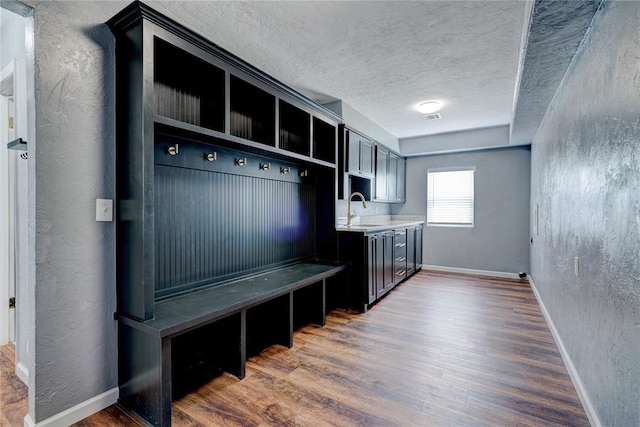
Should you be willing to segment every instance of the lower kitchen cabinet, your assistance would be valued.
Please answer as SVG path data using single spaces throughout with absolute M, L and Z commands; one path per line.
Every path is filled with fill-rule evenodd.
M 381 249 L 378 253 L 376 259 L 376 267 L 377 275 L 376 280 L 377 298 L 379 298 L 391 289 L 395 285 L 394 274 L 394 234 L 392 230 L 387 232 L 379 233 L 374 236 L 382 243 L 380 245 Z
M 365 312 L 369 306 L 382 297 L 397 285 L 419 270 L 421 266 L 416 261 L 422 259 L 422 225 L 371 232 L 338 231 L 338 257 L 340 261 L 351 263 L 348 300 L 350 308 Z

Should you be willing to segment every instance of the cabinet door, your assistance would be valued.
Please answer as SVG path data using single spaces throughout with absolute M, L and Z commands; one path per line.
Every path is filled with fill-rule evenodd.
M 394 232 L 385 232 L 383 235 L 382 260 L 383 264 L 382 269 L 382 275 L 383 281 L 382 286 L 378 285 L 378 296 L 386 292 L 394 286 Z
M 384 293 L 385 281 L 385 260 L 384 256 L 385 238 L 385 233 L 381 233 L 376 236 L 376 280 L 375 278 L 376 286 L 376 298 Z
M 398 156 L 390 152 L 389 158 L 387 178 L 388 198 L 389 201 L 395 201 L 397 197 L 397 175 L 398 161 L 397 163 Z
M 360 136 L 356 133 L 352 131 L 347 132 L 348 145 L 347 149 L 348 157 L 347 168 L 347 172 L 354 173 L 358 173 L 360 169 Z
M 369 305 L 377 299 L 377 290 L 376 286 L 378 273 L 378 260 L 377 262 L 378 253 L 377 249 L 378 243 L 378 239 L 376 235 L 374 235 L 367 238 L 367 287 L 367 300 Z
M 406 249 L 407 273 L 407 277 L 412 274 L 416 272 L 416 234 L 417 228 L 413 227 L 407 229 L 407 244 Z
M 423 252 L 423 226 L 419 225 L 416 230 L 416 270 L 420 270 L 422 268 Z
M 374 172 L 374 154 L 375 146 L 373 142 L 365 138 L 360 138 L 360 171 L 364 174 L 368 175 L 373 176 Z
M 396 188 L 397 189 L 396 194 L 396 201 L 401 202 L 405 202 L 406 198 L 405 196 L 406 180 L 406 159 L 398 156 L 397 161 Z
M 388 201 L 388 186 L 387 182 L 389 155 L 389 151 L 380 146 L 376 146 L 375 188 L 375 199 L 378 201 Z

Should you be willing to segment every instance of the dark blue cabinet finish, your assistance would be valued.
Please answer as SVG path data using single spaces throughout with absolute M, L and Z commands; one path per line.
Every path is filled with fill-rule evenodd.
M 310 320 L 323 325 L 328 293 L 347 266 L 337 263 L 337 236 L 335 230 L 336 158 L 340 117 L 191 30 L 139 2 L 134 2 L 107 22 L 116 42 L 117 293 L 118 297 L 120 400 L 154 425 L 167 426 L 171 421 L 172 371 L 182 373 L 198 354 L 214 359 L 219 367 L 243 378 L 246 352 L 266 343 L 290 344 L 294 325 Z M 204 335 L 218 346 L 215 352 L 202 344 Z

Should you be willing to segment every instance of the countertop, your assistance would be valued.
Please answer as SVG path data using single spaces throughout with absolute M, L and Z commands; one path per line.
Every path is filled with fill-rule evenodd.
M 425 223 L 425 219 L 423 216 L 399 215 L 381 215 L 379 216 L 361 216 L 352 219 L 352 224 L 349 226 L 346 225 L 346 218 L 339 218 L 335 229 L 340 232 L 354 232 L 365 233 L 374 232 L 398 228 L 404 228 Z

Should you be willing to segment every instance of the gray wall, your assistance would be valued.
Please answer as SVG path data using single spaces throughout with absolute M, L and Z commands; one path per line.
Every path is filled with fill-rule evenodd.
M 474 227 L 424 227 L 424 242 L 423 263 L 429 265 L 513 273 L 529 270 L 529 245 L 528 241 L 529 215 L 530 147 L 514 147 L 464 153 L 411 157 L 407 160 L 407 204 L 392 207 L 393 214 L 407 214 L 426 215 L 426 194 L 427 170 L 434 168 L 475 167 L 475 212 Z
M 476 149 L 493 148 L 509 145 L 509 125 L 496 126 L 421 136 L 409 138 L 404 138 L 399 141 L 400 151 L 406 156 L 410 156 L 467 151 Z
M 539 203 L 540 227 L 531 250 L 531 267 L 533 280 L 602 424 L 606 426 L 640 426 L 640 104 L 640 2 L 613 2 L 603 4 L 550 106 L 533 142 L 531 207 Z M 579 277 L 574 275 L 574 259 L 580 257 Z
M 29 414 L 33 421 L 39 422 L 117 386 L 117 330 L 113 315 L 116 307 L 114 250 L 115 224 L 95 222 L 95 198 L 114 198 L 114 59 L 113 38 L 104 22 L 127 4 L 106 2 L 29 2 L 35 9 L 35 120 L 36 138 L 29 152 L 35 195 L 35 271 L 34 281 L 35 329 L 32 343 L 34 358 L 29 375 Z

